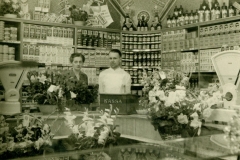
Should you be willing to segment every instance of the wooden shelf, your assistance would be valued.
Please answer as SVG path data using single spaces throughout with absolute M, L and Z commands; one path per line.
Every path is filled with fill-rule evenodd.
M 85 46 L 77 46 L 78 49 L 83 49 L 96 50 L 110 50 L 110 48 L 99 47 Z
M 57 46 L 70 47 L 75 47 L 75 45 L 68 45 L 62 44 L 48 43 L 41 42 L 27 41 L 23 41 L 23 43 L 28 43 L 35 44 L 46 45 Z
M 148 52 L 161 51 L 161 49 L 122 49 L 123 51 L 128 52 Z
M 22 42 L 18 41 L 12 41 L 0 40 L 0 43 L 4 43 L 15 44 L 20 44 Z
M 121 43 L 128 44 L 154 44 L 161 43 L 161 41 L 153 42 L 128 42 L 124 41 Z
M 129 35 L 140 34 L 142 35 L 147 34 L 160 34 L 161 36 L 161 30 L 157 30 L 153 31 L 121 31 L 124 37 L 124 34 L 127 34 L 129 37 Z

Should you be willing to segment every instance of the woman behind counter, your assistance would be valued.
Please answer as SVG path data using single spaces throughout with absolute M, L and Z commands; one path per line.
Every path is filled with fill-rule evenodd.
M 75 53 L 71 54 L 71 55 L 69 59 L 71 63 L 73 68 L 71 73 L 73 77 L 75 77 L 80 81 L 86 84 L 87 86 L 88 84 L 88 78 L 86 74 L 81 71 L 81 69 L 85 61 L 85 59 L 84 55 L 83 55 L 80 53 Z

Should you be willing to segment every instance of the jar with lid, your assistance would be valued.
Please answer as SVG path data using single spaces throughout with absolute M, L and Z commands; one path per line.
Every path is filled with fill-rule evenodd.
M 138 35 L 138 40 L 139 42 L 143 42 L 143 35 Z
M 126 67 L 129 67 L 130 65 L 129 61 L 126 61 L 125 64 Z
M 129 42 L 133 42 L 133 35 L 129 35 Z
M 138 61 L 142 61 L 143 57 L 142 53 L 140 52 L 138 52 Z
M 133 45 L 133 49 L 138 49 L 138 45 L 136 41 Z
M 134 61 L 137 61 L 138 59 L 138 53 L 134 53 Z
M 138 76 L 138 70 L 137 69 L 133 69 L 133 74 L 134 76 Z
M 151 76 L 152 72 L 152 70 L 153 69 L 149 68 L 147 70 L 147 75 L 150 76 Z
M 133 60 L 134 54 L 133 52 L 129 52 L 129 59 L 132 60 Z
M 147 62 L 145 61 L 143 61 L 142 64 L 142 66 L 147 66 Z
M 128 42 L 129 42 L 129 36 L 127 34 L 125 37 L 125 41 Z
M 155 34 L 151 34 L 150 36 L 151 38 L 151 42 L 154 42 L 155 40 Z
M 126 59 L 130 59 L 130 52 L 126 52 Z
M 149 42 L 151 41 L 151 39 L 150 35 L 146 35 L 146 41 Z
M 133 69 L 129 69 L 129 72 L 130 76 L 133 76 Z
M 138 42 L 138 36 L 136 35 L 134 35 L 133 39 L 134 37 L 133 41 L 134 39 L 134 42 Z
M 122 54 L 122 59 L 126 59 L 126 52 L 123 51 Z
M 151 66 L 151 60 L 148 60 L 147 62 L 147 66 Z
M 139 78 L 135 77 L 133 79 L 133 84 L 138 84 L 138 79 Z
M 132 51 L 133 47 L 134 47 L 132 43 L 129 44 L 129 49 L 131 49 Z
M 144 53 L 143 51 L 142 56 L 142 60 L 144 60 L 145 61 L 147 57 L 147 53 Z
M 154 41 L 157 42 L 159 40 L 158 35 L 159 34 L 155 34 L 154 37 Z
M 139 69 L 137 70 L 138 74 L 137 72 L 138 76 L 138 77 L 142 77 L 143 70 L 141 69 Z
M 133 65 L 133 61 L 130 61 L 129 64 L 130 67 L 134 66 Z
M 137 49 L 142 49 L 142 43 L 140 42 L 136 45 L 138 45 Z
M 146 35 L 143 35 L 142 41 L 145 42 L 147 41 Z
M 142 61 L 138 61 L 138 66 L 141 67 L 142 65 Z
M 121 65 L 124 66 L 126 65 L 125 61 L 122 61 Z

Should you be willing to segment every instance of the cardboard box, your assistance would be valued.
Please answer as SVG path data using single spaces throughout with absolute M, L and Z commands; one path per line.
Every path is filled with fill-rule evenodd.
M 138 107 L 138 96 L 136 95 L 127 94 L 123 95 L 119 94 L 100 94 L 100 109 L 103 110 L 108 109 L 110 108 L 110 104 L 112 104 L 113 110 L 117 108 L 119 109 L 119 114 L 125 115 L 130 114 L 135 114 Z

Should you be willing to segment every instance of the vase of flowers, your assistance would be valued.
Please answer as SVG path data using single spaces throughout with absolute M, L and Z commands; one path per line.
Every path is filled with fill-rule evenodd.
M 21 14 L 21 8 L 19 2 L 16 0 L 3 0 L 3 2 L 0 7 L 0 14 L 4 16 L 4 17 L 11 18 L 17 18 L 17 16 Z
M 84 26 L 87 19 L 88 19 L 88 15 L 87 12 L 79 8 L 78 9 L 75 5 L 71 5 L 73 6 L 69 8 L 69 9 L 71 13 L 70 17 L 73 19 L 73 22 L 75 25 Z
M 84 112 L 84 115 L 81 123 L 76 125 L 75 120 L 76 116 L 72 114 L 70 110 L 69 110 L 63 113 L 65 113 L 65 124 L 70 128 L 71 132 L 70 136 L 66 139 L 64 140 L 63 144 L 66 149 L 81 150 L 93 149 L 100 148 L 110 147 L 110 149 L 112 145 L 116 145 L 118 140 L 120 137 L 120 133 L 115 131 L 117 125 L 114 124 L 114 122 L 117 117 L 119 111 L 118 109 L 114 110 L 115 115 L 112 115 L 113 110 L 111 105 L 109 109 L 104 110 L 106 111 L 101 111 L 100 114 L 99 118 L 96 119 L 94 115 L 92 116 L 88 114 L 88 111 Z
M 155 69 L 151 75 L 147 75 L 145 72 L 143 78 L 143 83 L 144 87 L 143 89 L 144 95 L 148 100 L 147 106 L 149 111 L 149 115 L 148 116 L 151 121 L 151 123 L 154 127 L 160 134 L 163 139 L 171 139 L 181 137 L 191 137 L 195 136 L 200 135 L 201 131 L 201 126 L 204 118 L 210 115 L 210 107 L 218 102 L 221 98 L 221 94 L 215 94 L 215 96 L 211 96 L 207 93 L 203 93 L 189 88 L 189 79 L 191 74 L 186 74 L 172 70 L 163 70 L 160 68 Z M 205 95 L 208 95 L 207 99 Z

